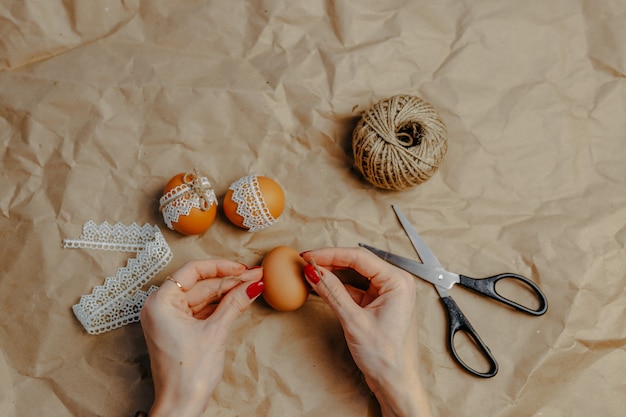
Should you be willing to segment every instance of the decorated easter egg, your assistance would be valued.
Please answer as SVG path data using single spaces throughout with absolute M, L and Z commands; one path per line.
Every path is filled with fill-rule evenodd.
M 224 198 L 223 206 L 226 217 L 234 224 L 251 232 L 262 230 L 276 223 L 284 208 L 285 202 L 285 195 L 283 189 L 277 182 L 270 178 L 254 174 L 243 177 L 231 184 Z
M 196 235 L 205 232 L 214 222 L 217 211 L 217 198 L 209 180 L 196 171 L 192 173 L 180 173 L 174 176 L 164 187 L 163 194 L 159 201 L 160 209 L 167 227 L 186 235 Z

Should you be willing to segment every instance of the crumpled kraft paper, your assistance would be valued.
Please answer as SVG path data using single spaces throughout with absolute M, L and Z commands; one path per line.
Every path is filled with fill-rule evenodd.
M 406 256 L 415 256 L 389 205 L 401 207 L 448 269 L 477 277 L 508 271 L 524 274 L 539 284 L 549 297 L 549 312 L 541 318 L 528 317 L 455 288 L 451 293 L 500 363 L 500 373 L 488 381 L 467 375 L 450 359 L 445 346 L 445 314 L 431 285 L 417 281 L 421 370 L 436 415 L 539 416 L 621 416 L 624 410 L 625 348 L 626 149 L 624 145 L 626 101 L 626 6 L 620 0 L 455 2 L 393 1 L 144 2 L 111 0 L 87 2 L 29 0 L 0 4 L 0 135 L 1 151 L 0 232 L 3 239 L 0 266 L 0 415 L 124 416 L 149 407 L 153 398 L 147 353 L 139 323 L 97 336 L 86 334 L 70 307 L 127 261 L 129 254 L 62 249 L 62 239 L 78 236 L 86 220 L 159 225 L 174 253 L 174 260 L 152 285 L 192 258 L 223 257 L 254 265 L 275 245 L 289 245 L 299 250 L 366 242 Z M 300 311 L 279 314 L 259 301 L 237 321 L 230 340 L 225 375 L 213 397 L 207 416 L 375 416 L 379 412 L 348 353 L 338 321 L 318 298 L 313 295 Z M 378 100 L 397 94 L 416 94 L 434 105 L 449 129 L 449 151 L 440 169 L 428 182 L 404 192 L 378 191 L 356 174 L 350 150 L 351 133 L 362 112 Z M 255 234 L 234 228 L 221 213 L 213 227 L 201 237 L 184 237 L 165 228 L 156 207 L 163 185 L 172 175 L 196 167 L 210 178 L 221 198 L 232 181 L 254 172 L 279 180 L 287 194 L 287 208 L 276 226 Z

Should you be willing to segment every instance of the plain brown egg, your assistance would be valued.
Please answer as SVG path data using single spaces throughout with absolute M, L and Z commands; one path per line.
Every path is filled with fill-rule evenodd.
M 285 246 L 278 246 L 270 251 L 264 258 L 262 263 L 264 274 L 263 280 L 265 284 L 263 295 L 264 299 L 270 306 L 279 311 L 292 311 L 297 309 L 305 303 L 309 293 L 309 288 L 303 274 L 303 267 L 307 264 L 295 249 Z

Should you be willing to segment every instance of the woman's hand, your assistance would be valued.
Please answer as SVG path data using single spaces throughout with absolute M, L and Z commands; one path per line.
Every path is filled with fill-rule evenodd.
M 356 364 L 364 374 L 368 385 L 379 401 L 383 416 L 431 416 L 430 405 L 419 376 L 418 361 L 417 328 L 415 317 L 416 297 L 414 279 L 406 272 L 384 261 L 363 248 L 328 248 L 306 252 L 301 255 L 308 263 L 305 267 L 305 274 L 312 287 L 336 314 L 342 326 L 349 349 Z M 351 268 L 370 281 L 368 289 L 364 291 L 343 284 L 332 270 Z
M 140 317 L 149 353 L 155 389 L 155 400 L 149 417 L 170 416 L 200 416 L 206 408 L 211 395 L 220 380 L 224 370 L 226 342 L 231 325 L 239 315 L 247 309 L 263 290 L 262 270 L 258 268 L 249 270 L 242 264 L 224 260 L 206 260 L 189 262 L 176 272 L 154 293 L 149 296 L 144 305 Z

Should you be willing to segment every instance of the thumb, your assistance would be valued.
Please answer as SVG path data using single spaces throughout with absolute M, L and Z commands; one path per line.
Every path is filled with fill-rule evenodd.
M 262 280 L 251 282 L 245 282 L 232 289 L 223 297 L 213 315 L 210 317 L 211 321 L 215 321 L 219 322 L 221 326 L 230 326 L 242 313 L 248 309 L 255 299 L 259 297 L 263 291 L 265 285 Z
M 359 308 L 343 284 L 335 274 L 328 270 L 320 267 L 313 263 L 307 263 L 304 267 L 304 274 L 307 280 L 315 291 L 331 308 L 342 322 L 348 316 L 356 313 Z

